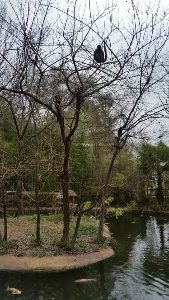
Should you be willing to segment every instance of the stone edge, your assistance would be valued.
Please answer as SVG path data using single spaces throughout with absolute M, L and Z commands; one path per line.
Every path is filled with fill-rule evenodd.
M 8 255 L 0 256 L 0 271 L 10 271 L 33 272 L 62 272 L 66 271 L 80 268 L 88 266 L 99 262 L 109 258 L 115 254 L 112 248 L 108 247 L 109 248 L 104 248 L 97 251 L 98 252 L 93 252 L 88 254 L 74 255 L 63 255 L 48 257 L 19 257 Z

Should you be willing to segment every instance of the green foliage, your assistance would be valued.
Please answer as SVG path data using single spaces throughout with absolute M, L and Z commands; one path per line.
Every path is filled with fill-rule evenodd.
M 162 209 L 163 207 L 163 210 L 169 211 L 169 197 L 166 197 L 164 201 L 163 205 Z
M 114 250 L 117 249 L 118 244 L 116 239 L 112 234 L 111 237 L 107 239 L 105 239 L 105 240 L 101 242 L 100 246 L 104 247 L 102 248 L 110 247 L 114 249 Z
M 118 184 L 122 184 L 125 183 L 126 179 L 126 178 L 125 174 L 123 174 L 119 172 L 115 172 L 114 176 L 113 177 L 114 181 Z
M 73 143 L 71 153 L 70 164 L 72 183 L 72 188 L 76 191 L 79 196 L 81 195 L 83 199 L 87 198 L 90 193 L 91 189 L 90 188 L 93 184 L 93 170 L 92 166 L 93 162 L 92 153 L 93 150 L 92 145 L 89 140 L 87 134 L 83 128 L 79 128 L 79 129 L 76 134 L 76 136 Z
M 121 216 L 125 213 L 125 208 L 122 208 L 118 207 L 120 208 L 110 207 L 108 209 L 107 207 L 106 214 L 110 216 L 112 215 L 116 217 L 117 218 Z
M 164 204 L 162 205 L 158 202 L 156 201 L 154 202 L 152 202 L 151 205 L 151 209 L 155 211 L 159 211 L 164 209 L 165 208 Z
M 124 206 L 131 200 L 136 198 L 136 196 L 137 190 L 136 190 L 139 178 L 138 166 L 138 162 L 135 148 L 133 146 L 129 145 L 128 146 L 121 150 L 115 162 L 114 173 L 113 171 L 112 180 L 112 192 L 114 200 L 113 201 L 113 205 L 118 206 Z M 110 183 L 111 185 L 111 180 Z M 111 192 L 111 187 L 110 190 Z
M 169 147 L 161 141 L 156 145 L 146 144 L 142 144 L 139 154 L 140 166 L 144 173 L 149 175 L 153 173 L 152 172 L 156 171 L 158 166 L 163 170 L 161 171 L 168 170 L 169 170 Z
M 41 215 L 41 220 L 44 221 L 51 221 L 57 223 L 62 222 L 63 218 L 63 215 L 61 213 L 57 213 L 53 214 L 54 213 L 49 213 L 48 215 L 44 214 Z M 23 220 L 27 220 L 27 219 L 32 221 L 36 221 L 37 217 L 37 215 L 35 214 L 26 216 L 19 217 L 23 219 Z
M 98 229 L 98 223 L 94 217 L 92 216 L 82 216 L 82 217 L 79 230 L 79 236 L 83 235 L 92 236 L 96 236 Z M 75 223 L 75 221 L 72 225 L 74 231 Z
M 112 196 L 107 198 L 106 198 L 105 202 L 106 206 L 110 206 L 112 204 L 113 200 L 114 200 Z
M 83 208 L 87 209 L 87 208 L 91 207 L 92 204 L 91 201 L 85 201 L 84 205 L 83 203 Z
M 79 234 L 83 234 L 91 236 L 92 235 L 96 235 L 97 231 L 98 230 L 96 225 L 89 224 L 85 223 L 83 223 L 80 225 Z
M 82 182 L 86 180 L 88 178 L 88 174 L 90 171 L 90 152 L 91 150 L 86 138 L 84 132 L 81 132 L 77 138 L 73 146 L 72 145 L 71 160 L 71 168 L 73 177 L 75 177 L 78 181 Z
M 127 205 L 127 209 L 130 209 L 128 210 L 132 209 L 131 210 L 134 209 L 138 208 L 138 203 L 134 200 L 130 201 Z
M 152 196 L 155 191 L 156 195 L 155 193 L 156 198 L 159 203 L 160 204 L 164 204 L 164 200 L 163 189 L 165 186 L 167 190 L 168 188 L 168 177 L 167 173 L 169 170 L 169 147 L 161 141 L 156 145 L 146 144 L 142 144 L 139 155 L 140 164 L 140 168 L 144 175 L 146 176 L 145 183 L 149 191 L 149 197 L 153 197 Z
M 81 254 L 85 252 L 86 248 L 86 244 L 83 242 L 77 241 L 74 246 L 73 252 L 77 254 Z

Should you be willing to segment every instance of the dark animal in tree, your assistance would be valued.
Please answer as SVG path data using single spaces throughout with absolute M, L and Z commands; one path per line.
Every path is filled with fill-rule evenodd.
M 102 63 L 106 61 L 107 59 L 107 54 L 105 42 L 104 43 L 104 52 L 102 49 L 101 45 L 98 45 L 95 51 L 94 52 L 94 60 L 98 63 Z

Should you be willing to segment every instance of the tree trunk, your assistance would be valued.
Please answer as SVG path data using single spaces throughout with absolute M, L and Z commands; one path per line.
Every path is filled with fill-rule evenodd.
M 103 240 L 103 232 L 104 224 L 105 206 L 105 202 L 107 193 L 108 185 L 111 173 L 112 173 L 113 168 L 116 157 L 119 150 L 119 140 L 117 140 L 116 143 L 110 164 L 105 178 L 104 184 L 102 188 L 101 195 L 101 204 L 100 215 L 99 226 L 97 239 L 98 243 L 102 242 Z
M 37 131 L 37 127 L 36 120 L 33 109 L 35 107 L 32 107 L 32 114 L 34 125 L 35 136 L 36 154 L 36 158 L 35 175 L 35 194 L 36 212 L 36 241 L 37 245 L 40 245 L 41 241 L 41 230 L 40 225 L 41 217 L 40 213 L 39 198 L 40 183 L 39 176 L 39 168 L 40 164 L 39 155 L 39 136 Z
M 75 228 L 71 242 L 71 248 L 73 249 L 76 242 L 76 241 L 78 234 L 78 233 L 80 226 L 82 214 L 83 213 L 82 210 L 82 189 L 83 185 L 82 183 L 80 197 L 78 201 L 77 214 L 76 224 Z
M 18 215 L 24 215 L 23 200 L 23 181 L 22 176 L 23 175 L 19 174 L 17 176 L 17 184 L 16 191 L 18 203 Z M 20 170 L 19 171 L 20 173 Z
M 3 241 L 1 231 L 0 234 L 0 245 L 2 245 Z
M 81 217 L 82 217 L 81 211 L 79 211 L 77 217 L 75 230 L 72 238 L 71 244 L 71 248 L 73 249 L 76 242 L 77 237 L 81 221 Z
M 7 223 L 7 217 L 6 202 L 4 188 L 4 179 L 2 179 L 1 188 L 1 196 L 3 208 L 3 215 L 4 227 L 4 231 L 3 240 L 6 241 L 7 241 L 8 232 Z M 2 236 L 1 237 L 2 239 Z
M 17 171 L 18 173 L 17 178 L 17 182 L 16 191 L 18 202 L 18 215 L 24 215 L 23 198 L 23 179 L 22 170 L 22 166 L 23 156 L 22 158 L 23 153 L 22 148 L 23 150 L 22 142 L 23 141 L 19 140 L 18 145 L 18 154 Z
M 63 220 L 64 224 L 63 225 L 63 234 L 61 240 L 61 245 L 66 248 L 69 248 L 70 246 L 69 234 L 70 220 L 70 213 L 69 194 L 69 183 L 70 185 L 69 178 L 69 164 L 70 146 L 70 141 L 66 141 L 64 144 L 64 150 L 65 152 L 63 164 L 62 179 L 62 184 L 63 202 L 63 215 L 64 213 Z
M 40 245 L 41 241 L 40 226 L 40 215 L 39 198 L 39 172 L 38 167 L 39 169 L 38 163 L 40 162 L 37 162 L 36 166 L 35 177 L 35 194 L 36 210 L 36 214 L 37 218 L 36 223 L 36 241 L 37 245 Z M 38 158 L 36 159 L 38 160 Z
M 76 241 L 78 234 L 80 226 L 81 220 L 83 214 L 86 213 L 92 209 L 95 205 L 95 203 L 94 203 L 89 207 L 85 209 L 82 208 L 82 194 L 83 184 L 82 182 L 81 189 L 81 193 L 80 198 L 78 203 L 77 214 L 76 224 L 74 232 L 71 243 L 71 248 L 73 249 L 76 242 Z

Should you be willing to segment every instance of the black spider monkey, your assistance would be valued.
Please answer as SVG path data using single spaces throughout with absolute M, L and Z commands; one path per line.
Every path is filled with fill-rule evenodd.
M 104 42 L 104 51 L 102 50 L 101 45 L 98 45 L 94 52 L 94 60 L 98 63 L 102 63 L 106 61 L 107 59 L 107 53 L 105 41 Z

